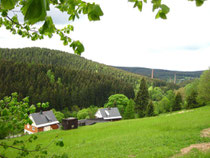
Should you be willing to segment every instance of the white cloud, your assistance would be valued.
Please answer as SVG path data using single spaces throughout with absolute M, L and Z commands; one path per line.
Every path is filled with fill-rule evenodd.
M 198 70 L 207 69 L 210 65 L 209 61 L 210 57 L 209 48 L 210 50 L 210 25 L 209 16 L 210 4 L 208 1 L 201 7 L 196 7 L 194 3 L 188 1 L 178 0 L 174 1 L 166 0 L 165 3 L 168 4 L 171 10 L 167 20 L 155 19 L 155 13 L 153 13 L 150 4 L 145 4 L 141 13 L 137 9 L 133 9 L 132 4 L 127 2 L 127 0 L 101 0 L 97 1 L 101 6 L 105 14 L 99 22 L 89 22 L 85 16 L 75 22 L 75 30 L 72 34 L 73 39 L 77 40 L 78 38 L 85 46 L 85 51 L 82 56 L 95 61 L 110 65 L 121 66 L 133 66 L 170 69 L 175 70 Z M 62 46 L 62 43 L 58 37 L 48 40 L 33 42 L 5 33 L 5 30 L 0 29 L 0 47 L 14 47 L 37 46 L 63 50 L 70 52 L 74 52 L 68 47 Z M 54 10 L 51 13 L 54 17 L 56 23 L 61 24 L 65 21 L 62 17 L 66 18 L 66 15 L 57 14 Z

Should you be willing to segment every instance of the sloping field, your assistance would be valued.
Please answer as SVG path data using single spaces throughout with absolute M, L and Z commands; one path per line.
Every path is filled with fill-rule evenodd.
M 54 145 L 50 146 L 48 150 L 49 155 L 56 153 L 61 153 L 65 152 L 68 153 L 69 157 L 80 158 L 122 158 L 127 157 L 150 158 L 171 157 L 179 153 L 181 149 L 190 146 L 191 144 L 195 144 L 207 142 L 210 142 L 210 137 L 201 137 L 200 133 L 202 130 L 210 127 L 210 106 L 206 106 L 204 107 L 188 111 L 165 114 L 160 116 L 148 118 L 129 120 L 106 123 L 102 123 L 90 126 L 82 127 L 78 129 L 66 131 L 58 130 L 48 132 L 38 133 L 38 139 L 29 147 L 33 147 L 35 143 L 44 145 L 45 147 L 57 134 L 59 138 L 63 138 L 65 146 L 61 148 Z M 9 157 L 14 157 L 15 153 L 9 148 L 7 151 Z M 25 136 L 17 139 L 27 139 L 29 136 Z M 201 155 L 201 153 L 197 152 L 193 154 Z M 33 155 L 29 156 L 33 158 Z

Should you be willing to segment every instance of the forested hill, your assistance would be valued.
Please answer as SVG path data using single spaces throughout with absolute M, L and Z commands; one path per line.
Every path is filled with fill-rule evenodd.
M 197 78 L 199 78 L 203 71 L 173 71 L 158 69 L 154 69 L 154 78 L 157 78 L 162 80 L 169 81 L 174 80 L 174 76 L 176 73 L 176 79 L 177 83 L 184 82 L 182 81 L 194 79 Z M 130 72 L 150 77 L 151 75 L 152 69 L 148 68 L 134 67 L 115 67 L 129 72 Z
M 0 59 L 8 60 L 9 61 L 13 61 L 17 63 L 18 63 L 41 64 L 46 65 L 58 66 L 69 69 L 73 70 L 82 71 L 86 71 L 92 73 L 101 74 L 111 76 L 124 81 L 133 85 L 135 85 L 142 77 L 146 77 L 141 75 L 129 72 L 116 68 L 88 60 L 80 56 L 56 50 L 52 50 L 43 48 L 34 48 L 12 49 L 1 49 L 0 47 Z M 155 82 L 153 83 L 157 86 L 165 86 L 166 82 L 156 79 L 158 80 L 152 80 L 149 78 L 146 79 L 150 82 Z
M 61 110 L 67 107 L 69 108 L 74 105 L 78 105 L 80 107 L 87 107 L 91 105 L 102 106 L 104 105 L 110 95 L 118 93 L 122 93 L 130 98 L 134 98 L 134 86 L 138 83 L 142 76 L 97 63 L 75 55 L 59 51 L 39 48 L 26 48 L 22 49 L 0 49 L 0 98 L 10 95 L 13 92 L 18 92 L 21 97 L 30 96 L 31 103 L 44 102 L 49 101 L 52 109 L 53 108 Z M 147 78 L 148 83 L 152 82 L 156 86 L 166 86 L 166 82 L 158 80 L 151 80 Z

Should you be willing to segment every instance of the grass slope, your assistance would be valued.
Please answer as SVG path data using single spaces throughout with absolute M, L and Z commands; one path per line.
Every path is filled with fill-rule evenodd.
M 57 135 L 61 138 L 63 138 L 65 146 L 61 148 L 52 145 L 49 149 L 49 154 L 56 153 L 61 153 L 65 152 L 68 153 L 69 157 L 82 158 L 119 158 L 134 157 L 149 158 L 156 157 L 154 158 L 170 157 L 180 152 L 180 149 L 188 146 L 191 144 L 195 144 L 203 142 L 210 142 L 210 138 L 204 138 L 200 137 L 200 131 L 210 127 L 210 105 L 187 112 L 179 113 L 165 114 L 157 117 L 129 120 L 117 121 L 119 122 L 102 123 L 91 126 L 81 127 L 78 129 L 66 131 L 56 130 L 37 134 L 39 138 L 36 142 L 46 145 Z M 14 157 L 15 153 L 10 149 L 6 151 L 10 157 Z M 23 137 L 18 139 L 27 139 L 28 135 Z M 197 156 L 201 153 L 197 152 Z M 204 158 L 205 154 L 203 154 Z

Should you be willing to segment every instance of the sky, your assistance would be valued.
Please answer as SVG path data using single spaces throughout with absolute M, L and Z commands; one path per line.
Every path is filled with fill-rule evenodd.
M 51 8 L 51 10 L 48 14 L 52 16 L 53 20 L 57 27 L 61 27 L 67 24 L 74 24 L 74 32 L 72 32 L 71 37 L 75 40 L 79 40 L 85 45 L 85 52 L 81 55 L 90 60 L 108 65 L 117 66 L 140 67 L 144 67 L 157 69 L 161 69 L 185 71 L 207 70 L 210 66 L 210 2 L 206 1 L 202 7 L 196 7 L 194 2 L 190 2 L 187 0 L 178 0 L 174 1 L 168 0 L 162 1 L 171 8 L 167 20 L 155 19 L 156 12 L 152 12 L 152 7 L 149 0 L 147 4 L 143 4 L 143 11 L 139 12 L 137 8 L 133 8 L 133 3 L 130 3 L 126 0 L 95 0 L 96 3 L 100 4 L 104 14 L 100 21 L 90 22 L 86 16 L 83 16 L 78 20 L 73 23 L 68 23 L 68 16 L 59 12 L 56 8 Z M 73 54 L 73 50 L 69 46 L 64 46 L 56 35 L 51 39 L 46 38 L 45 40 L 35 41 L 31 41 L 12 34 L 3 28 L 0 28 L 0 47 L 5 48 L 40 47 L 62 50 Z

